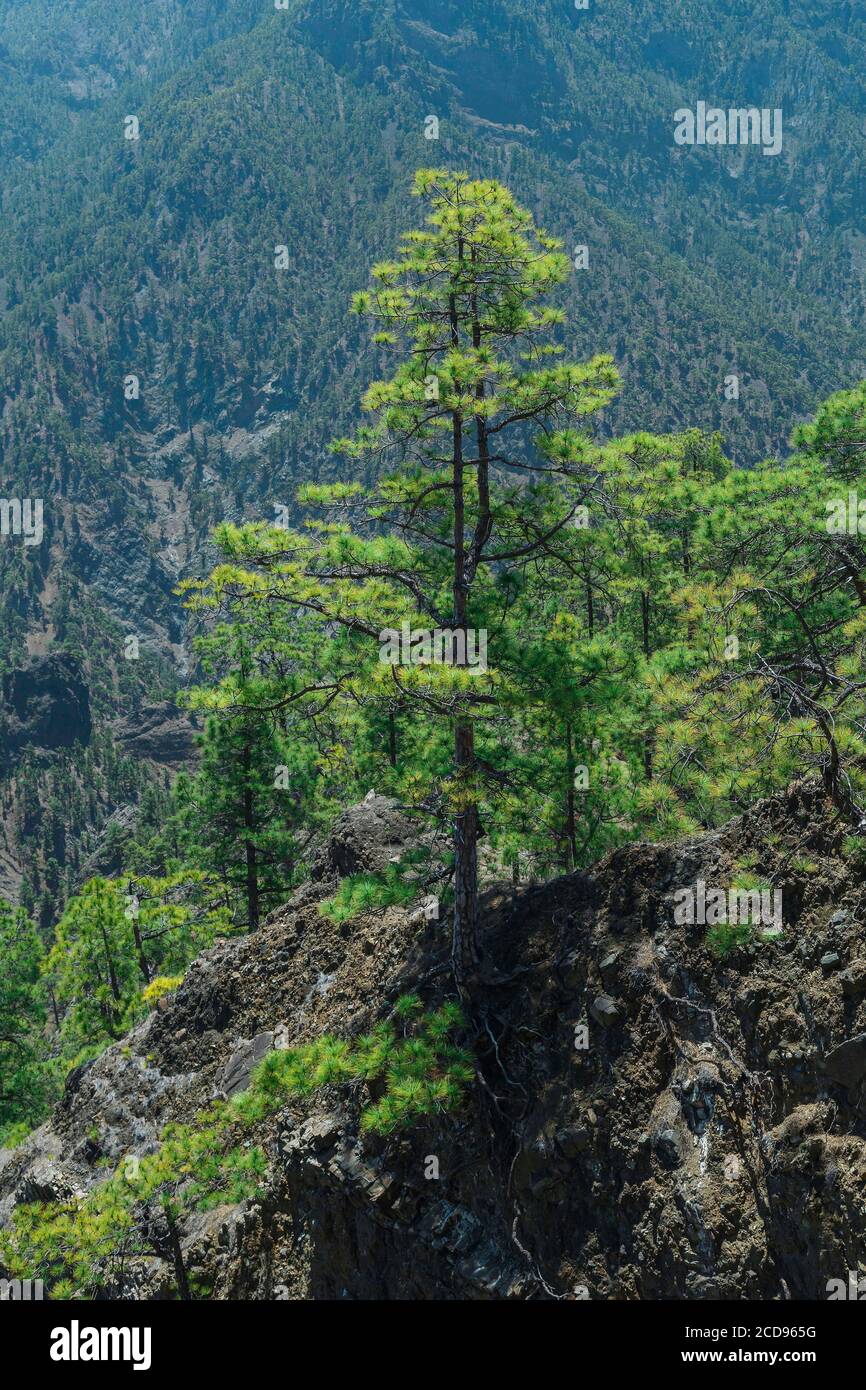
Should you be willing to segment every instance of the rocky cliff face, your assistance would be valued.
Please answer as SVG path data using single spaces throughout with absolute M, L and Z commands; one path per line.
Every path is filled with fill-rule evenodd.
M 86 745 L 92 732 L 89 692 L 78 663 L 65 652 L 39 658 L 26 668 L 11 670 L 4 675 L 0 684 L 2 703 L 0 710 L 0 770 L 5 771 L 12 756 L 22 748 L 34 745 L 47 750 L 72 746 L 76 741 Z
M 802 785 L 714 833 L 672 846 L 636 844 L 615 852 L 592 871 L 517 892 L 491 889 L 486 896 L 483 976 L 470 1007 L 478 1078 L 462 1110 L 387 1140 L 359 1135 L 357 1091 L 334 1086 L 286 1106 L 267 1126 L 270 1170 L 263 1199 L 193 1217 L 183 1235 L 187 1262 L 224 1299 L 826 1298 L 826 1282 L 856 1268 L 866 1231 L 862 1194 L 866 1168 L 866 952 L 861 933 L 865 870 L 845 859 L 844 830 L 817 790 Z M 449 990 L 447 925 L 394 907 L 338 927 L 321 918 L 315 902 L 348 867 L 381 865 L 418 835 L 392 804 L 373 797 L 344 816 L 320 859 L 321 879 L 272 916 L 258 935 L 221 944 L 196 961 L 180 989 L 120 1045 L 72 1076 L 51 1122 L 0 1161 L 3 1218 L 16 1202 L 85 1191 L 124 1155 L 150 1151 L 167 1119 L 189 1119 L 209 1098 L 241 1091 L 259 1056 L 328 1031 L 347 1037 L 368 1029 L 407 989 L 436 1004 Z M 718 957 L 707 945 L 706 927 L 674 922 L 674 894 L 698 881 L 725 887 L 743 863 L 782 892 L 784 928 Z M 126 1297 L 158 1297 L 170 1288 L 169 1269 L 153 1259 L 131 1267 Z
M 114 732 L 121 746 L 129 753 L 155 764 L 178 768 L 191 763 L 195 755 L 195 733 L 201 726 L 187 712 L 180 709 L 171 700 L 155 703 L 147 703 L 134 714 L 118 719 L 114 726 Z

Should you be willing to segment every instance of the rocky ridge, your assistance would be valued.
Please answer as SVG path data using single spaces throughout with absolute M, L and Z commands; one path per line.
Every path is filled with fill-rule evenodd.
M 857 1269 L 866 1229 L 863 1186 L 866 1175 L 866 955 L 862 931 L 865 868 L 850 856 L 846 830 L 817 789 L 800 784 L 718 831 L 673 845 L 633 844 L 614 852 L 592 870 L 519 891 L 492 886 L 485 895 L 483 974 L 473 994 L 469 1032 L 479 1076 L 462 1109 L 389 1139 L 360 1136 L 357 1088 L 325 1087 L 306 1102 L 290 1101 L 268 1124 L 269 1173 L 262 1198 L 192 1217 L 182 1237 L 187 1264 L 220 1298 L 389 1299 L 802 1299 L 826 1297 L 827 1282 Z M 0 1219 L 7 1220 L 16 1202 L 85 1192 L 124 1156 L 150 1152 L 166 1120 L 188 1120 L 209 1098 L 241 1092 L 256 1061 L 268 1051 L 332 1032 L 347 1037 L 369 1029 L 409 989 L 433 1006 L 450 992 L 448 925 L 396 907 L 337 926 L 318 914 L 317 902 L 345 872 L 379 866 L 418 839 L 418 829 L 392 802 L 373 796 L 341 817 L 319 860 L 319 878 L 271 916 L 256 936 L 222 942 L 194 962 L 181 987 L 121 1043 L 72 1075 L 51 1120 L 18 1149 L 0 1154 Z M 708 946 L 705 927 L 674 922 L 674 893 L 699 879 L 725 887 L 744 863 L 783 892 L 783 931 L 718 956 Z M 171 1297 L 170 1269 L 155 1259 L 134 1262 L 120 1297 Z

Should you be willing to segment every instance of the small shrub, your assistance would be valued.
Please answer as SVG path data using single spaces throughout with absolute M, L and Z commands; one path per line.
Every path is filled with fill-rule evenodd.
M 748 923 L 735 924 L 731 923 L 723 923 L 711 927 L 707 932 L 707 942 L 711 950 L 720 958 L 724 958 L 738 948 L 748 943 L 752 936 L 752 925 Z
M 452 1034 L 465 1023 L 459 1005 L 450 1001 L 425 1016 L 418 996 L 406 995 L 397 1000 L 394 1011 L 396 1018 L 405 1023 L 412 1018 L 413 1034 L 399 1038 L 392 1021 L 382 1022 L 369 1034 L 349 1043 L 327 1035 L 301 1047 L 270 1053 L 254 1070 L 249 1088 L 233 1103 L 234 1112 L 247 1123 L 254 1123 L 281 1107 L 290 1096 L 307 1096 L 325 1084 L 345 1084 L 362 1081 L 385 1081 L 384 1095 L 374 1104 L 361 1110 L 361 1130 L 388 1134 L 427 1114 L 453 1109 L 461 1100 L 466 1086 L 475 1077 L 471 1056 L 452 1042 Z
M 738 859 L 736 867 L 739 872 L 746 872 L 756 869 L 760 862 L 760 855 L 754 850 L 749 850 Z
M 820 865 L 815 859 L 808 856 L 798 854 L 792 857 L 790 861 L 789 867 L 799 873 L 810 875 L 817 873 L 819 871 Z
M 845 857 L 855 866 L 862 869 L 866 867 L 866 839 L 856 835 L 845 836 L 843 846 Z
M 0 1128 L 0 1148 L 12 1149 L 19 1146 L 28 1136 L 33 1131 L 33 1127 L 26 1122 L 21 1121 L 11 1124 L 4 1128 Z
M 174 976 L 156 976 L 144 989 L 141 996 L 144 1003 L 154 1008 L 158 1000 L 179 987 L 183 979 L 182 975 Z
M 749 916 L 740 924 L 751 927 L 759 924 L 760 916 L 756 917 L 752 914 L 751 910 L 754 904 L 754 895 L 757 895 L 757 902 L 762 902 L 761 895 L 766 892 L 773 893 L 772 884 L 767 880 L 758 880 L 743 874 L 739 874 L 730 882 L 729 889 L 741 894 L 749 894 Z M 740 905 L 740 911 L 745 910 L 741 898 Z
M 394 905 L 407 904 L 416 896 L 417 885 L 407 882 L 401 875 L 400 865 L 389 865 L 384 873 L 352 875 L 342 880 L 337 893 L 319 904 L 319 913 L 338 924 L 350 920 L 362 913 Z

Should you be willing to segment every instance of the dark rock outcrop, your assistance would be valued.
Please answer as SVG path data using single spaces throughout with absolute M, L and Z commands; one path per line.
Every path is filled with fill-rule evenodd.
M 138 711 L 115 722 L 114 733 L 126 751 L 134 756 L 174 767 L 189 763 L 194 757 L 197 726 L 187 713 L 169 701 L 144 705 Z
M 349 808 L 338 818 L 324 845 L 313 859 L 310 876 L 315 882 L 367 872 L 381 871 L 411 846 L 421 841 L 421 831 L 400 808 L 396 800 L 378 795 L 371 790 L 360 804 Z
M 863 873 L 845 857 L 845 829 L 817 790 L 798 787 L 718 831 L 675 845 L 631 844 L 593 869 L 518 893 L 489 890 L 484 903 L 483 964 L 466 1035 L 482 1078 L 457 1113 L 431 1116 L 390 1139 L 366 1135 L 358 1125 L 365 1087 L 325 1086 L 305 1100 L 288 1100 L 259 1136 L 271 1160 L 263 1198 L 188 1217 L 182 1241 L 188 1266 L 221 1298 L 388 1299 L 732 1299 L 825 1298 L 827 1282 L 857 1268 L 866 1235 L 866 1098 L 863 1093 L 866 1004 L 819 962 L 831 947 L 858 980 L 866 962 L 862 921 Z M 369 1031 L 409 989 L 431 1006 L 450 996 L 448 925 L 393 908 L 332 925 L 310 897 L 278 910 L 255 936 L 219 943 L 192 965 L 181 987 L 124 1041 L 74 1075 L 50 1123 L 0 1162 L 0 1216 L 32 1192 L 69 1192 L 97 1183 L 123 1156 L 151 1153 L 166 1120 L 188 1120 L 213 1098 L 242 1090 L 258 1056 L 329 1032 L 345 1038 Z M 702 927 L 674 920 L 674 893 L 697 879 L 728 884 L 747 853 L 761 878 L 788 886 L 782 935 L 760 935 L 719 958 Z M 402 846 L 415 827 L 398 828 L 398 809 L 369 803 L 342 818 L 321 862 L 350 871 Z M 139 1298 L 167 1296 L 170 1268 L 132 1260 L 123 1294 Z M 798 875 L 794 849 L 810 866 Z
M 7 672 L 2 679 L 2 712 L 0 716 L 0 755 L 5 765 L 13 754 L 26 745 L 48 750 L 72 746 L 75 742 L 88 743 L 91 733 L 91 718 L 89 692 L 78 663 L 69 654 L 57 653 L 42 658 L 23 668 Z

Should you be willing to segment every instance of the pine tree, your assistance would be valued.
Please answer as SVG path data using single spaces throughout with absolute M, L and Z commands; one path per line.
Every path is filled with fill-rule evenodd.
M 185 841 L 190 860 L 210 878 L 225 885 L 230 901 L 242 900 L 244 921 L 251 931 L 259 927 L 264 910 L 285 898 L 296 872 L 301 845 L 297 832 L 310 775 L 311 750 L 300 739 L 287 739 L 278 699 L 271 698 L 271 684 L 285 677 L 285 653 L 278 653 L 273 621 L 267 618 L 259 631 L 258 616 L 244 626 L 219 626 L 214 633 L 199 640 L 198 647 L 205 671 L 222 677 L 217 691 L 204 687 L 190 693 L 189 704 L 208 713 L 197 774 L 185 787 Z
M 284 755 L 274 731 L 266 720 L 244 711 L 235 718 L 209 719 L 203 740 L 201 766 L 193 786 L 193 824 L 197 829 L 198 850 L 195 857 L 202 868 L 227 885 L 231 899 L 242 898 L 246 923 L 250 930 L 258 929 L 266 901 L 285 896 L 293 877 L 292 843 L 285 816 L 286 797 L 279 780 Z
M 90 879 L 68 903 L 56 928 L 54 944 L 41 966 L 60 1026 L 63 1058 L 68 1061 L 83 1049 L 99 1051 L 107 1041 L 115 1040 L 145 1012 L 144 992 L 156 977 L 177 977 L 197 954 L 211 944 L 217 934 L 231 929 L 227 911 L 217 900 L 205 879 L 193 869 L 187 868 L 168 878 L 126 876 L 117 880 Z
M 38 1120 L 48 1087 L 48 1077 L 44 1062 L 41 1035 L 46 1018 L 40 985 L 40 965 L 43 949 L 35 928 L 25 914 L 0 899 L 0 957 L 4 967 L 0 979 L 0 1138 L 11 1126 L 25 1124 Z
M 356 482 L 303 488 L 300 500 L 326 509 L 327 519 L 307 532 L 289 534 L 266 528 L 222 528 L 217 535 L 231 558 L 200 591 L 214 601 L 228 593 L 293 608 L 351 636 L 357 664 L 328 681 L 326 672 L 285 699 L 321 708 L 323 700 L 387 697 L 451 725 L 451 775 L 440 789 L 451 815 L 454 868 L 453 962 L 457 979 L 466 980 L 477 965 L 479 807 L 484 770 L 477 753 L 477 721 L 496 711 L 501 700 L 495 669 L 474 658 L 489 635 L 496 642 L 503 584 L 509 571 L 548 562 L 586 497 L 580 465 L 585 447 L 584 421 L 612 398 L 618 380 L 610 358 L 599 357 L 584 365 L 560 364 L 561 347 L 546 340 L 563 320 L 560 312 L 535 302 L 566 278 L 569 264 L 559 242 L 534 228 L 531 217 L 498 182 L 426 169 L 416 175 L 414 192 L 429 202 L 427 226 L 404 236 L 396 258 L 373 267 L 373 289 L 355 296 L 354 309 L 384 325 L 375 340 L 386 345 L 409 344 L 409 354 L 389 380 L 373 383 L 362 401 L 374 422 L 333 446 L 355 464 L 369 458 L 380 475 L 370 488 Z
M 663 695 L 672 718 L 665 750 L 666 775 L 690 796 L 740 809 L 752 799 L 815 769 L 836 807 L 861 833 L 866 819 L 866 688 L 861 678 L 866 647 L 866 550 L 858 514 L 860 497 L 866 495 L 866 387 L 833 395 L 812 421 L 794 431 L 795 453 L 782 465 L 772 462 L 751 471 L 733 471 L 705 494 L 703 523 L 696 541 L 697 563 L 682 596 L 704 657 L 682 682 L 670 682 Z

